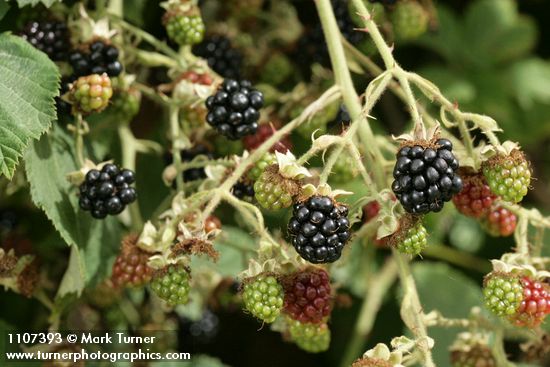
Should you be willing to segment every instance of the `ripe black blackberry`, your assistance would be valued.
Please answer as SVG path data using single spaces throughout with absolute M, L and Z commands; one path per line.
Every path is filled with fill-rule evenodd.
M 101 40 L 96 40 L 90 44 L 87 51 L 73 51 L 69 56 L 69 62 L 73 69 L 73 73 L 75 77 L 85 76 L 92 74 L 101 74 L 106 73 L 111 77 L 117 77 L 123 70 L 122 64 L 118 61 L 119 51 L 115 46 L 108 44 Z
M 350 223 L 347 217 L 349 209 L 345 206 L 336 202 L 332 198 L 325 196 L 313 196 L 307 200 L 294 206 L 293 215 L 289 221 L 288 228 L 291 238 L 292 244 L 298 253 L 306 260 L 312 263 L 328 263 L 333 262 L 340 258 L 344 246 L 350 238 Z
M 246 80 L 238 81 L 231 79 L 226 79 L 216 93 L 206 99 L 206 106 L 208 110 L 206 121 L 218 131 L 219 133 L 232 140 L 237 140 L 247 135 L 251 135 L 255 133 L 258 127 L 258 120 L 260 116 L 259 109 L 263 107 L 264 102 L 264 98 L 262 93 L 252 87 L 251 83 Z
M 85 182 L 80 185 L 80 193 L 79 204 L 81 208 L 86 211 L 90 211 L 92 216 L 97 219 L 105 218 L 108 214 L 113 215 L 119 214 L 125 209 L 126 205 L 135 201 L 137 197 L 135 189 L 129 186 L 135 182 L 135 175 L 133 171 L 126 169 L 121 169 L 114 164 L 106 164 L 101 170 L 93 169 L 86 174 Z
M 227 37 L 220 35 L 214 35 L 205 38 L 200 44 L 193 47 L 193 52 L 194 54 L 207 60 L 209 66 L 217 73 L 225 78 L 240 79 L 243 57 L 242 53 L 239 50 L 232 47 L 231 42 Z
M 392 189 L 407 212 L 414 214 L 424 214 L 431 211 L 438 212 L 443 208 L 444 203 L 450 200 L 453 196 L 461 191 L 463 184 L 461 178 L 456 172 L 459 167 L 459 163 L 452 152 L 452 143 L 446 139 L 438 139 L 433 147 L 425 147 L 418 145 L 402 147 L 398 152 L 393 174 L 395 180 L 392 184 Z
M 255 195 L 253 183 L 246 180 L 241 180 L 234 185 L 232 189 L 232 194 L 236 197 L 242 200 L 248 201 L 252 201 Z
M 70 44 L 69 41 L 69 32 L 67 26 L 64 22 L 52 21 L 31 21 L 26 25 L 21 33 L 21 37 L 26 40 L 36 48 L 46 53 L 51 60 L 56 61 L 61 61 L 66 59 Z

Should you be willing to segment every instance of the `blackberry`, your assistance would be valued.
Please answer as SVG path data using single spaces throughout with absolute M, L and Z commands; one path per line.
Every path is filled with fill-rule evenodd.
M 482 170 L 493 193 L 502 197 L 503 200 L 515 203 L 519 203 L 528 192 L 531 179 L 531 172 L 529 164 L 522 151 L 515 149 L 508 155 L 498 155 L 483 163 Z
M 205 27 L 204 23 L 200 15 L 192 14 L 187 15 L 181 14 L 170 14 L 168 12 L 165 25 L 169 38 L 180 46 L 196 44 L 202 41 L 204 35 Z
M 275 154 L 270 153 L 266 153 L 256 162 L 254 164 L 249 170 L 247 174 L 248 178 L 253 181 L 257 181 L 265 170 L 269 166 L 276 164 L 277 160 Z
M 284 288 L 284 312 L 292 319 L 305 323 L 319 323 L 326 319 L 330 314 L 331 310 L 331 289 L 329 275 L 325 270 L 317 268 L 313 268 L 293 275 L 285 281 Z
M 521 278 L 521 284 L 523 288 L 523 298 L 517 311 L 510 319 L 515 325 L 520 326 L 533 328 L 541 324 L 546 316 L 550 313 L 550 290 L 548 284 L 535 281 L 525 276 Z
M 149 258 L 149 254 L 141 249 L 136 245 L 139 236 L 130 235 L 123 239 L 121 251 L 117 257 L 113 266 L 112 275 L 112 281 L 115 286 L 120 287 L 128 286 L 135 287 L 142 286 L 150 280 L 152 274 L 152 270 L 147 264 Z
M 165 300 L 168 305 L 173 306 L 187 303 L 189 298 L 190 284 L 189 285 L 190 277 L 189 271 L 182 264 L 170 264 L 163 268 L 156 271 L 150 283 L 151 288 L 161 299 Z
M 17 214 L 15 211 L 8 209 L 0 209 L 0 235 L 4 232 L 10 232 L 14 230 L 17 226 L 19 219 Z
M 62 61 L 66 59 L 70 44 L 69 41 L 69 32 L 67 26 L 64 22 L 50 21 L 30 21 L 24 28 L 21 34 L 22 38 L 28 41 L 31 45 L 47 54 L 50 59 L 54 61 Z
M 415 256 L 421 253 L 427 246 L 427 231 L 420 221 L 416 223 L 416 224 L 403 233 L 401 239 L 396 245 L 399 252 Z
M 73 69 L 73 73 L 75 77 L 79 77 L 94 74 L 100 74 L 107 73 L 108 76 L 114 77 L 119 76 L 123 69 L 122 65 L 118 59 L 119 57 L 119 51 L 116 47 L 101 40 L 97 40 L 90 44 L 87 51 L 79 51 L 79 50 L 71 52 L 69 56 L 69 62 Z
M 475 218 L 481 218 L 487 215 L 490 210 L 493 203 L 497 197 L 491 191 L 483 176 L 474 175 L 472 176 L 465 176 L 463 179 L 463 189 L 452 198 L 453 202 L 458 211 L 464 215 Z
M 220 35 L 214 35 L 205 38 L 200 44 L 193 47 L 193 53 L 196 55 L 205 59 L 213 70 L 224 78 L 239 79 L 241 75 L 243 56 L 240 51 L 232 47 L 231 42 L 227 37 Z
M 402 147 L 397 154 L 397 159 L 393 173 L 394 180 L 391 188 L 406 211 L 413 214 L 424 214 L 431 211 L 440 212 L 445 202 L 451 200 L 452 196 L 460 192 L 463 185 L 462 180 L 456 172 L 459 166 L 459 162 L 452 153 L 452 143 L 446 139 L 438 139 L 434 147 L 425 147 L 418 145 Z
M 245 80 L 239 82 L 232 79 L 226 79 L 216 93 L 206 99 L 206 106 L 208 110 L 206 121 L 218 131 L 222 135 L 232 140 L 236 140 L 242 137 L 256 133 L 258 126 L 257 122 L 260 116 L 259 109 L 263 107 L 264 102 L 264 98 L 262 93 L 253 88 L 250 82 Z
M 498 316 L 506 317 L 513 316 L 519 308 L 523 299 L 523 287 L 519 278 L 513 274 L 494 272 L 487 275 L 484 280 L 484 285 L 483 292 L 485 300 L 485 304 L 489 310 Z
M 101 170 L 93 169 L 89 171 L 86 175 L 85 181 L 80 186 L 80 195 L 79 202 L 80 208 L 86 211 L 90 211 L 93 217 L 99 219 L 105 218 L 108 214 L 113 215 L 121 213 L 127 205 L 135 201 L 137 197 L 135 189 L 129 185 L 135 183 L 135 175 L 133 171 L 126 169 L 120 169 L 117 165 L 108 163 Z
M 288 228 L 293 246 L 300 255 L 306 260 L 312 263 L 328 263 L 333 262 L 340 258 L 344 246 L 351 237 L 350 230 L 350 223 L 347 217 L 348 213 L 348 208 L 341 204 L 335 202 L 330 197 L 324 196 L 314 196 L 305 201 L 297 204 L 294 207 L 293 215 L 289 221 Z
M 395 37 L 398 40 L 406 41 L 418 38 L 420 36 L 427 31 L 429 20 L 429 14 L 423 7 L 421 4 L 415 1 L 407 0 L 403 0 L 397 4 L 391 13 L 391 20 Z
M 484 228 L 491 236 L 496 237 L 505 237 L 509 236 L 513 234 L 516 228 L 517 222 L 517 216 L 512 212 L 505 208 L 501 207 L 496 207 L 491 210 L 486 217 L 482 222 Z
M 300 348 L 305 351 L 311 353 L 319 353 L 328 350 L 330 344 L 331 336 L 330 330 L 326 323 L 318 324 L 313 324 L 303 323 L 299 321 L 289 320 L 288 323 L 289 327 L 288 329 L 291 342 L 292 341 Z
M 297 181 L 283 177 L 279 172 L 279 165 L 272 165 L 267 167 L 258 179 L 254 184 L 255 197 L 259 204 L 263 207 L 270 210 L 276 210 L 288 207 L 292 205 L 294 196 L 298 194 L 300 190 L 300 186 Z
M 249 311 L 257 318 L 267 323 L 272 323 L 278 317 L 283 306 L 283 299 L 284 293 L 283 288 L 276 278 L 271 275 L 261 275 L 248 282 L 244 285 L 242 294 L 245 307 Z
M 88 114 L 94 112 L 100 112 L 107 107 L 113 92 L 110 78 L 104 73 L 101 75 L 95 74 L 79 77 L 71 86 L 69 98 L 73 105 L 72 107 L 73 113 L 79 112 Z
M 254 190 L 254 184 L 246 180 L 241 180 L 234 185 L 232 189 L 232 194 L 239 199 L 247 201 L 252 201 L 255 195 Z

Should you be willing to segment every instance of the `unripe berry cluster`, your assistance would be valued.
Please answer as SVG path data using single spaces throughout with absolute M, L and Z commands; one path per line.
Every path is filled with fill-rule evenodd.
M 273 322 L 278 317 L 283 306 L 284 291 L 282 286 L 274 276 L 270 275 L 262 275 L 248 282 L 244 285 L 242 294 L 244 304 L 247 310 L 251 312 L 254 316 L 263 321 L 269 323 Z

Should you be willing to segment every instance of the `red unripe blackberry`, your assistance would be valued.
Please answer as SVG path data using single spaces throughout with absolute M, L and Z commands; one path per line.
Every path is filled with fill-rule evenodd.
M 488 214 L 494 201 L 498 197 L 492 193 L 492 192 L 484 177 L 479 175 L 473 176 L 463 176 L 463 187 L 461 191 L 452 198 L 453 202 L 458 211 L 464 215 L 475 218 L 480 218 Z
M 21 34 L 22 38 L 28 41 L 31 45 L 47 54 L 50 59 L 54 61 L 61 61 L 65 60 L 70 47 L 69 38 L 69 32 L 67 26 L 64 22 L 48 21 L 44 21 L 40 22 L 36 21 L 32 21 L 26 25 Z
M 510 317 L 511 321 L 518 326 L 528 327 L 532 328 L 537 326 L 543 322 L 546 315 L 550 313 L 550 290 L 548 285 L 531 279 L 527 277 L 522 277 L 520 281 L 523 288 L 523 298 L 515 314 Z
M 270 124 L 260 124 L 255 134 L 246 136 L 243 139 L 243 144 L 247 150 L 252 151 L 256 149 L 272 136 L 277 130 L 277 129 Z M 293 147 L 288 136 L 284 136 L 281 140 L 277 142 L 271 147 L 270 152 L 274 152 L 277 151 L 281 153 L 285 153 Z
M 331 311 L 331 289 L 329 276 L 325 270 L 316 268 L 304 271 L 293 275 L 285 281 L 285 289 L 284 312 L 289 315 L 292 319 L 297 320 L 303 323 L 319 323 L 329 316 Z
M 517 222 L 517 218 L 515 214 L 508 210 L 502 207 L 498 207 L 492 209 L 484 220 L 483 225 L 487 232 L 491 235 L 497 237 L 504 237 L 509 236 L 513 234 L 515 230 Z
M 256 133 L 258 127 L 259 111 L 264 106 L 264 98 L 261 92 L 253 88 L 250 82 L 246 80 L 237 81 L 230 79 L 226 79 L 215 94 L 207 98 L 205 104 L 208 111 L 206 119 L 207 123 L 217 130 L 220 134 L 231 140 L 236 140 L 242 137 Z
M 111 280 L 116 287 L 138 287 L 143 285 L 151 280 L 152 270 L 147 264 L 150 254 L 142 250 L 136 245 L 138 236 L 134 235 L 129 235 L 122 240 L 122 246 L 120 254 L 117 257 L 113 266 L 112 275 Z

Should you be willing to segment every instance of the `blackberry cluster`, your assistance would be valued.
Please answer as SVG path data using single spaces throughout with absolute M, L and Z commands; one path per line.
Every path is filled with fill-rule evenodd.
M 303 323 L 293 320 L 289 320 L 288 323 L 289 327 L 288 330 L 290 338 L 300 349 L 310 353 L 319 353 L 328 350 L 330 344 L 331 336 L 330 330 L 326 323 L 318 324 Z
M 258 126 L 257 122 L 260 116 L 259 109 L 263 107 L 264 102 L 264 98 L 262 93 L 253 88 L 250 82 L 245 80 L 239 82 L 232 79 L 226 79 L 215 94 L 207 98 L 206 102 L 206 106 L 209 111 L 206 118 L 207 122 L 216 129 L 219 133 L 232 140 L 236 140 L 246 135 L 250 135 L 256 133 Z
M 498 155 L 483 163 L 483 172 L 491 189 L 491 191 L 497 195 L 501 196 L 503 200 L 515 203 L 519 203 L 528 192 L 531 180 L 531 170 L 529 164 L 522 151 L 515 149 L 508 156 Z
M 101 170 L 93 169 L 86 174 L 85 182 L 80 185 L 80 195 L 79 204 L 81 208 L 86 211 L 90 211 L 93 217 L 99 219 L 105 218 L 107 214 L 114 215 L 121 213 L 127 205 L 135 201 L 137 197 L 136 190 L 129 186 L 135 182 L 135 175 L 133 171 L 126 169 L 121 169 L 114 164 L 106 164 Z
M 483 177 L 477 176 L 466 176 L 463 180 L 463 189 L 453 197 L 453 203 L 459 212 L 467 216 L 475 218 L 481 218 L 487 215 L 497 197 L 491 192 L 490 188 Z
M 550 290 L 548 285 L 531 279 L 527 277 L 521 277 L 521 283 L 523 287 L 523 298 L 518 309 L 516 314 L 510 319 L 516 326 L 531 327 L 535 327 L 539 325 L 543 322 L 546 315 L 550 313 Z
M 482 223 L 484 228 L 491 236 L 496 237 L 505 237 L 509 236 L 513 234 L 516 228 L 517 222 L 517 217 L 514 213 L 507 209 L 503 207 L 497 206 L 498 207 L 492 208 Z
M 266 153 L 250 168 L 247 174 L 248 178 L 253 181 L 257 181 L 261 176 L 266 169 L 268 167 L 272 165 L 277 164 L 277 160 L 275 154 L 271 153 Z
M 459 162 L 452 153 L 452 143 L 446 139 L 440 139 L 436 141 L 437 148 L 426 148 L 419 145 L 402 147 L 397 154 L 397 161 L 393 172 L 394 180 L 391 188 L 407 212 L 415 214 L 424 214 L 431 211 L 438 212 L 443 208 L 444 203 L 450 200 L 453 196 L 461 191 L 463 185 L 462 180 L 456 172 L 459 166 Z
M 298 273 L 286 282 L 284 292 L 284 311 L 289 317 L 302 323 L 319 323 L 329 316 L 331 311 L 331 289 L 329 275 L 324 269 L 313 269 Z
M 104 41 L 98 40 L 90 44 L 88 52 L 80 51 L 73 51 L 69 56 L 69 62 L 73 69 L 73 73 L 75 77 L 85 76 L 92 74 L 101 74 L 106 73 L 111 77 L 117 77 L 123 70 L 122 64 L 118 61 L 119 51 L 115 46 L 107 44 Z
M 485 278 L 483 291 L 486 307 L 498 316 L 505 316 L 509 317 L 515 315 L 523 299 L 523 288 L 520 279 L 516 276 L 504 273 L 491 273 Z
M 66 59 L 69 48 L 69 32 L 67 26 L 64 22 L 50 21 L 32 21 L 27 24 L 21 34 L 22 38 L 28 41 L 31 45 L 47 54 L 50 59 L 54 61 L 61 61 Z
M 340 258 L 344 246 L 350 238 L 350 223 L 347 217 L 348 213 L 348 208 L 341 204 L 335 202 L 330 197 L 324 196 L 313 196 L 306 201 L 295 205 L 292 217 L 288 225 L 288 230 L 291 236 L 293 246 L 300 255 L 306 260 L 312 263 L 328 263 L 333 262 Z
M 239 199 L 247 201 L 252 201 L 255 195 L 254 189 L 254 185 L 253 183 L 246 180 L 241 180 L 234 185 L 232 189 L 232 194 Z
M 227 37 L 220 35 L 213 35 L 206 38 L 192 49 L 194 54 L 207 60 L 209 66 L 217 73 L 225 78 L 240 79 L 243 57 L 240 51 L 232 47 L 231 42 Z

